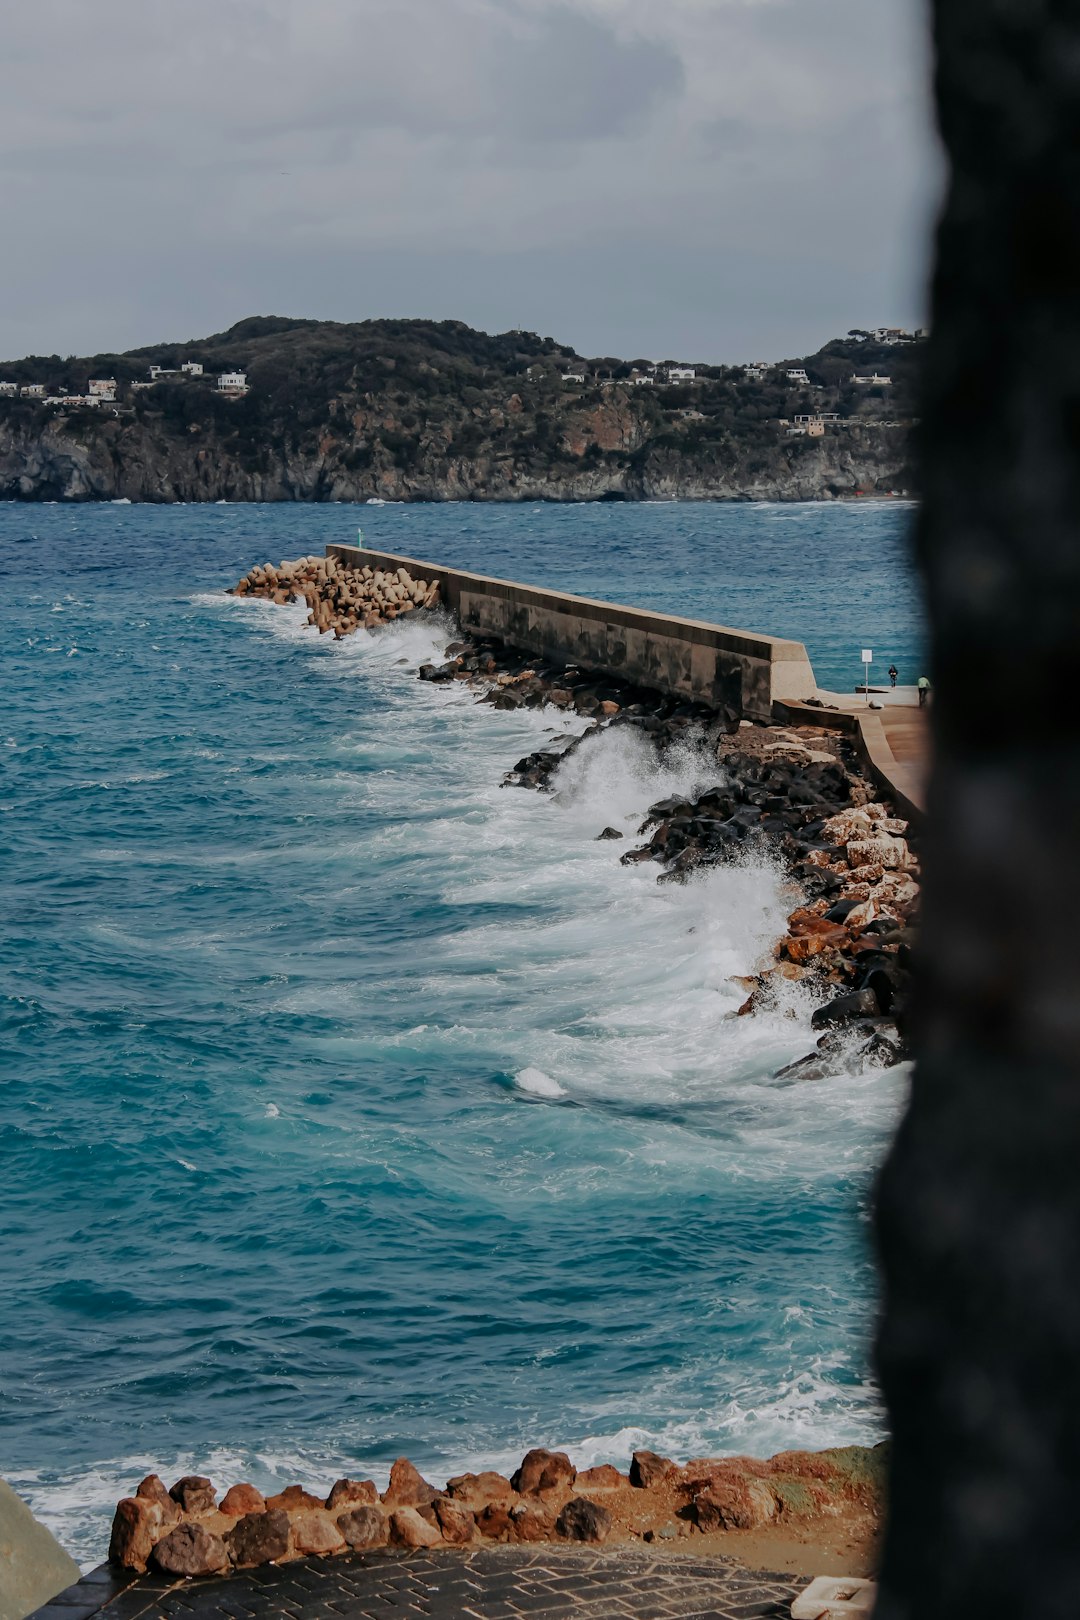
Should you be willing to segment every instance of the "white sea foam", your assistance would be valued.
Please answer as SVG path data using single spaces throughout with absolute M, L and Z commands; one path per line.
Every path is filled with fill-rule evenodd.
M 552 1099 L 560 1098 L 567 1095 L 566 1088 L 541 1071 L 530 1067 L 519 1072 L 515 1077 L 515 1084 L 522 1091 L 540 1097 Z

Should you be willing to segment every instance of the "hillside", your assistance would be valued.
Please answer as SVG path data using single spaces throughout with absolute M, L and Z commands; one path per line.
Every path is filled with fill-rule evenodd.
M 920 345 L 888 346 L 860 333 L 829 343 L 816 354 L 771 365 L 759 376 L 741 367 L 661 368 L 605 357 L 585 361 L 554 341 L 518 331 L 489 337 L 460 323 L 381 320 L 350 324 L 256 316 L 205 340 L 81 358 L 33 357 L 0 364 L 0 499 L 133 501 L 356 500 L 828 499 L 912 489 L 909 445 Z M 85 399 L 92 379 L 116 382 L 115 398 Z M 221 392 L 218 377 L 243 373 L 248 391 Z M 836 416 L 805 434 L 796 417 Z M 855 385 L 851 377 L 887 375 L 892 385 Z M 802 368 L 809 383 L 788 380 L 787 370 Z M 203 367 L 202 375 L 180 372 L 183 365 Z M 697 374 L 668 379 L 674 368 Z

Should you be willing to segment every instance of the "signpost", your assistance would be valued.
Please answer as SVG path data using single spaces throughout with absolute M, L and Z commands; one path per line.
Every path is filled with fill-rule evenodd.
M 873 661 L 873 653 L 872 649 L 863 648 L 861 657 L 864 668 L 864 692 L 867 704 L 869 704 L 869 690 L 870 668 Z

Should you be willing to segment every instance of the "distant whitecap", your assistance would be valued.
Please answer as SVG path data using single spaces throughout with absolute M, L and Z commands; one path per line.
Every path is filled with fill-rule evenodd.
M 519 1072 L 515 1077 L 515 1084 L 519 1089 L 532 1095 L 554 1099 L 568 1095 L 566 1089 L 554 1079 L 538 1069 L 530 1067 Z

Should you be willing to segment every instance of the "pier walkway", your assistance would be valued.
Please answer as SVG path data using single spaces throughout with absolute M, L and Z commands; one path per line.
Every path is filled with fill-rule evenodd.
M 783 1620 L 808 1580 L 795 1576 L 753 1572 L 729 1561 L 660 1554 L 649 1548 L 623 1545 L 610 1549 L 544 1545 L 533 1548 L 493 1546 L 412 1553 L 370 1553 L 262 1567 L 221 1579 L 182 1581 L 155 1575 L 133 1577 L 103 1566 L 39 1611 L 29 1620 Z

